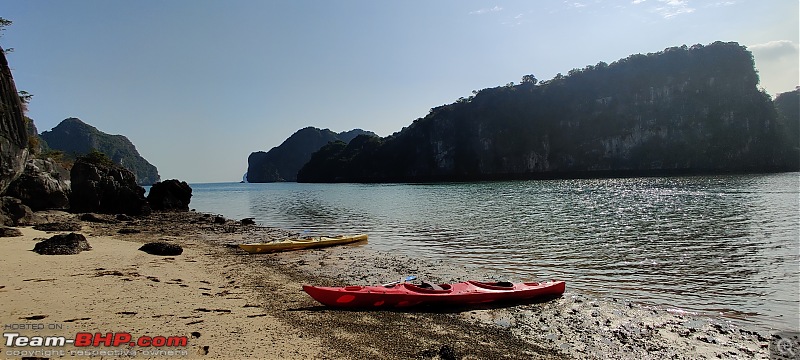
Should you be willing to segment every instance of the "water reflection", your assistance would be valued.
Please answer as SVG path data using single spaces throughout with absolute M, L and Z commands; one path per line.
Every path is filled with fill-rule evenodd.
M 694 311 L 757 315 L 746 317 L 767 327 L 789 328 L 797 326 L 798 293 L 798 173 L 777 175 L 534 181 L 407 185 L 309 184 L 241 184 L 196 186 L 192 203 L 201 211 L 220 211 L 229 216 L 254 217 L 262 224 L 321 234 L 363 232 L 370 233 L 369 247 L 508 273 L 510 279 L 554 278 L 567 279 L 572 289 L 656 304 L 675 306 Z

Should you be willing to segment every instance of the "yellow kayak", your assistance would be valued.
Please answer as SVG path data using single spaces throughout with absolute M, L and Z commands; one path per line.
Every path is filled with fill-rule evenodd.
M 368 237 L 367 233 L 357 235 L 342 235 L 334 237 L 312 237 L 300 239 L 286 239 L 278 242 L 262 243 L 241 244 L 237 245 L 242 249 L 250 253 L 266 253 L 287 251 L 332 246 L 362 241 L 366 241 Z

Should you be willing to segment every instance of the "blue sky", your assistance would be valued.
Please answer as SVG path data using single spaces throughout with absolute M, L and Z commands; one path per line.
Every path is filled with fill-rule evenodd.
M 18 88 L 34 94 L 29 113 L 41 131 L 49 130 L 66 117 L 77 117 L 105 132 L 128 136 L 145 158 L 158 167 L 163 179 L 177 178 L 191 183 L 241 180 L 250 152 L 271 149 L 305 125 L 340 131 L 361 128 L 386 136 L 401 129 L 433 108 L 485 88 L 519 81 L 523 75 L 533 74 L 541 80 L 601 61 L 611 62 L 635 53 L 657 52 L 671 46 L 708 44 L 718 40 L 739 42 L 753 51 L 763 88 L 772 95 L 791 90 L 798 85 L 798 0 L 673 0 L 493 1 L 243 1 L 172 0 L 168 1 L 44 0 L 3 0 L 0 16 L 15 23 L 2 34 L 0 45 L 16 49 L 8 56 Z

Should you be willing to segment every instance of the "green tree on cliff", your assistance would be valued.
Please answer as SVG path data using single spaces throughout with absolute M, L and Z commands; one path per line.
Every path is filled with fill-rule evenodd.
M 10 26 L 12 23 L 12 21 L 4 18 L 0 17 L 0 37 L 2 37 L 2 33 L 6 30 L 6 27 Z
M 6 28 L 12 24 L 12 21 L 4 18 L 0 17 L 0 38 L 2 38 L 3 34 L 3 33 L 6 29 Z M 13 48 L 8 48 L 4 49 L 0 48 L 0 51 L 3 51 L 3 53 L 9 53 L 13 51 Z

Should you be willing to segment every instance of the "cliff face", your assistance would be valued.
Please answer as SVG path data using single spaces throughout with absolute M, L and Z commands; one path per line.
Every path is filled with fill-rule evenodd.
M 41 137 L 51 149 L 61 151 L 66 155 L 73 158 L 87 154 L 95 149 L 105 154 L 115 163 L 133 172 L 137 183 L 141 185 L 151 185 L 160 180 L 157 168 L 151 164 L 139 154 L 134 145 L 123 135 L 111 135 L 100 131 L 96 128 L 83 122 L 76 118 L 69 118 L 64 120 L 51 130 L 42 133 Z
M 0 194 L 4 194 L 10 183 L 22 173 L 28 156 L 28 139 L 22 105 L 9 67 L 5 55 L 4 50 L 0 47 Z
M 785 127 L 768 95 L 757 89 L 758 79 L 750 52 L 738 44 L 718 42 L 707 46 L 675 47 L 655 54 L 634 55 L 611 64 L 599 63 L 541 83 L 529 76 L 523 84 L 486 89 L 452 104 L 439 107 L 393 136 L 349 146 L 334 145 L 321 149 L 302 170 L 298 181 L 446 181 L 551 177 L 601 176 L 674 173 L 793 170 L 790 160 L 800 155 L 787 146 L 781 131 Z
M 296 132 L 288 138 L 280 145 L 267 152 L 262 151 L 251 153 L 248 159 L 248 168 L 246 176 L 246 181 L 254 183 L 292 181 L 296 181 L 298 170 L 311 158 L 311 154 L 330 142 L 335 141 L 341 141 L 348 142 L 358 135 L 365 134 L 375 134 L 360 129 L 356 129 L 338 134 L 326 129 L 320 129 L 312 127 L 307 127 Z
M 800 88 L 796 90 L 779 94 L 775 98 L 774 103 L 779 116 L 779 126 L 783 127 L 787 146 L 790 149 L 789 154 L 800 154 Z M 800 167 L 800 156 L 795 156 L 793 166 L 794 168 Z

